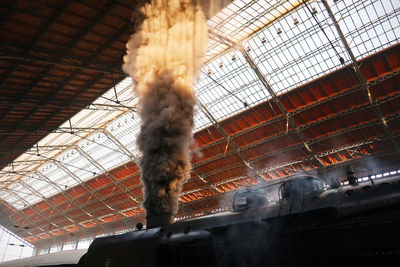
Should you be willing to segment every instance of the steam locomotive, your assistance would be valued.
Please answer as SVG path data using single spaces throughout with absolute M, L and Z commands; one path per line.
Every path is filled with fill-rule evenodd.
M 326 184 L 322 179 L 309 175 L 302 175 L 283 181 L 272 182 L 254 187 L 238 190 L 233 195 L 230 210 L 201 217 L 182 220 L 169 224 L 168 215 L 161 215 L 157 218 L 147 222 L 147 227 L 143 228 L 138 225 L 136 230 L 119 235 L 98 238 L 93 241 L 87 252 L 81 251 L 74 256 L 68 255 L 49 254 L 1 264 L 5 266 L 69 266 L 92 267 L 123 267 L 127 266 L 140 267 L 179 267 L 216 266 L 220 267 L 301 266 L 399 266 L 400 259 L 400 170 L 379 175 L 355 179 L 352 169 L 347 169 L 347 182 Z
M 230 211 L 179 221 L 172 224 L 160 224 L 119 235 L 94 239 L 86 254 L 81 258 L 78 266 L 91 267 L 138 266 L 142 267 L 159 266 L 189 267 L 210 266 L 332 266 L 341 265 L 370 266 L 397 266 L 400 260 L 400 171 L 386 174 L 379 179 L 366 178 L 358 179 L 348 170 L 348 184 L 327 186 L 322 180 L 314 176 L 304 175 L 282 182 L 237 191 L 233 196 L 233 203 Z

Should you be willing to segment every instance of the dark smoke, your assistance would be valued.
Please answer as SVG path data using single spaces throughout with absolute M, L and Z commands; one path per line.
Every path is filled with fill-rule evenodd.
M 124 58 L 124 70 L 132 77 L 139 100 L 140 109 L 139 114 L 142 120 L 141 131 L 137 140 L 138 146 L 142 153 L 142 158 L 139 163 L 144 190 L 145 199 L 143 204 L 148 217 L 163 214 L 176 214 L 178 203 L 178 197 L 184 181 L 190 177 L 190 163 L 189 146 L 192 140 L 193 116 L 193 110 L 196 100 L 193 89 L 193 83 L 207 40 L 207 30 L 203 13 L 198 5 L 193 5 L 191 0 L 172 0 L 168 1 L 154 0 L 142 9 L 146 17 L 139 31 L 133 35 L 127 45 L 127 54 Z
M 189 152 L 188 148 L 192 138 L 193 114 L 193 107 L 195 104 L 195 97 L 179 86 L 174 86 L 173 79 L 173 75 L 166 70 L 159 74 L 155 80 L 149 82 L 148 86 L 153 89 L 142 98 L 142 109 L 140 113 L 142 120 L 141 132 L 137 141 L 139 148 L 143 153 L 143 157 L 140 162 L 140 166 L 142 171 L 142 179 L 145 189 L 145 199 L 144 204 L 148 216 L 164 213 L 172 214 L 177 211 L 178 198 L 183 182 L 189 177 L 191 168 Z

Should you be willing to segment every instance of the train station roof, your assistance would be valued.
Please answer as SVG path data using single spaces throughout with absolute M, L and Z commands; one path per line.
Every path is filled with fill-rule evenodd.
M 199 216 L 205 212 L 216 212 L 227 208 L 221 200 L 227 194 L 241 187 L 285 178 L 303 172 L 311 172 L 342 177 L 341 167 L 351 164 L 359 175 L 400 171 L 400 2 L 393 0 L 371 1 L 264 1 L 234 0 L 208 19 L 209 45 L 195 87 L 198 102 L 195 108 L 194 142 L 191 147 L 192 161 L 192 176 L 186 183 L 180 196 L 180 208 L 176 219 Z M 136 1 L 121 0 L 107 1 L 74 0 L 52 1 L 9 1 L 0 3 L 0 91 L 0 188 L 1 224 L 39 248 L 130 229 L 144 218 L 142 185 L 137 160 L 142 156 L 135 145 L 140 123 L 136 107 L 137 101 L 131 80 L 121 70 L 125 44 L 140 22 Z

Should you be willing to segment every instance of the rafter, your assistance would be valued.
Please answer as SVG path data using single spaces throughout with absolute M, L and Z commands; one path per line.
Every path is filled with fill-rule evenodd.
M 400 149 L 399 145 L 393 136 L 393 131 L 388 125 L 382 113 L 377 104 L 377 100 L 368 83 L 365 77 L 360 68 L 359 64 L 346 39 L 341 28 L 332 11 L 329 4 L 326 0 L 322 0 L 322 4 L 323 3 L 333 23 L 342 43 L 351 59 L 351 64 L 359 80 L 360 84 L 364 90 L 362 90 L 363 94 L 368 100 L 371 106 L 384 127 L 386 133 L 390 138 L 397 152 L 400 154 Z
M 0 59 L 9 60 L 13 60 L 13 61 L 17 60 L 31 62 L 36 62 L 57 66 L 68 67 L 76 69 L 85 70 L 98 73 L 109 74 L 115 76 L 120 76 L 125 77 L 128 75 L 119 73 L 106 71 L 99 69 L 98 69 L 87 67 L 80 65 L 69 64 L 43 59 L 44 58 L 24 57 L 18 55 L 6 54 L 4 55 L 0 55 Z
M 41 30 L 40 33 L 36 34 L 34 39 L 30 44 L 30 45 L 25 48 L 21 54 L 21 55 L 26 56 L 29 54 L 30 49 L 34 47 L 48 30 L 48 29 L 52 27 L 59 17 L 63 12 L 63 10 L 67 8 L 70 4 L 70 1 L 66 1 L 59 5 L 56 13 L 53 17 Z M 2 86 L 4 82 L 8 79 L 9 75 L 17 68 L 18 64 L 15 64 L 8 72 L 4 77 L 6 78 L 0 83 L 0 87 Z M 46 75 L 42 74 L 41 76 L 42 78 Z
M 136 159 L 135 158 L 135 157 L 120 141 L 105 128 L 102 131 L 109 140 L 114 143 L 117 147 L 121 149 L 126 156 L 127 156 L 132 160 Z
M 286 108 L 281 102 L 272 88 L 269 84 L 264 76 L 261 72 L 256 64 L 250 56 L 243 47 L 242 45 L 238 45 L 227 38 L 220 35 L 212 31 L 208 31 L 212 35 L 216 37 L 216 40 L 218 40 L 224 44 L 228 44 L 229 46 L 234 48 L 238 50 L 242 54 L 253 71 L 264 87 L 268 92 L 272 99 L 277 105 L 279 109 L 286 118 L 287 122 L 299 137 L 308 153 L 310 153 L 319 165 L 320 167 L 324 166 L 322 161 L 317 157 L 315 152 L 309 145 L 306 138 L 303 134 L 298 128 L 296 123 L 289 114 Z

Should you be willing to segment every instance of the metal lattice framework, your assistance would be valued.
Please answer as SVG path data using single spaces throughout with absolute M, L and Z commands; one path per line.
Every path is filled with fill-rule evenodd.
M 227 207 L 220 200 L 237 188 L 292 176 L 297 173 L 315 171 L 327 174 L 345 164 L 353 164 L 362 174 L 399 167 L 400 117 L 400 52 L 400 4 L 396 1 L 255 1 L 237 0 L 227 6 L 208 21 L 210 41 L 205 61 L 195 86 L 198 102 L 196 107 L 194 143 L 191 148 L 193 166 L 191 179 L 184 185 L 178 218 L 197 216 L 207 211 L 221 211 Z M 0 171 L 0 195 L 9 218 L 9 228 L 16 224 L 15 232 L 36 245 L 37 249 L 48 249 L 52 246 L 132 228 L 135 223 L 144 221 L 144 212 L 140 205 L 142 198 L 139 168 L 135 163 L 140 156 L 135 143 L 140 121 L 135 112 L 136 101 L 130 80 L 125 79 L 60 126 L 47 128 L 44 124 L 30 127 L 16 126 L 13 132 L 50 131 L 52 132 Z M 23 57 L 25 61 L 47 64 L 33 84 L 42 82 L 63 58 L 65 67 L 80 65 L 55 88 L 57 92 L 68 86 L 73 86 L 71 77 L 78 77 L 83 70 L 96 72 L 87 88 L 101 80 L 106 75 L 95 61 L 113 41 L 127 32 L 122 26 L 82 65 L 66 50 L 62 55 L 52 55 L 34 46 L 51 27 L 50 23 L 47 28 L 43 28 L 31 44 L 22 49 L 22 54 L 7 56 Z M 120 17 L 116 12 L 97 13 L 73 45 L 71 49 L 102 20 L 103 16 Z M 71 110 L 80 110 L 84 104 L 76 100 L 86 92 L 82 87 L 65 107 Z M 15 102 L 6 105 L 38 109 L 43 108 L 39 99 L 31 103 Z M 50 97 L 48 103 L 54 105 L 54 112 L 47 115 L 45 121 L 51 119 L 61 109 L 59 100 Z M 64 1 L 53 21 L 57 21 L 69 4 Z M 42 53 L 49 58 L 39 61 L 33 57 Z M 125 2 L 118 1 L 119 8 L 127 7 Z M 6 73 L 13 74 L 18 64 Z M 5 134 L 10 130 L 5 127 L 0 131 Z

